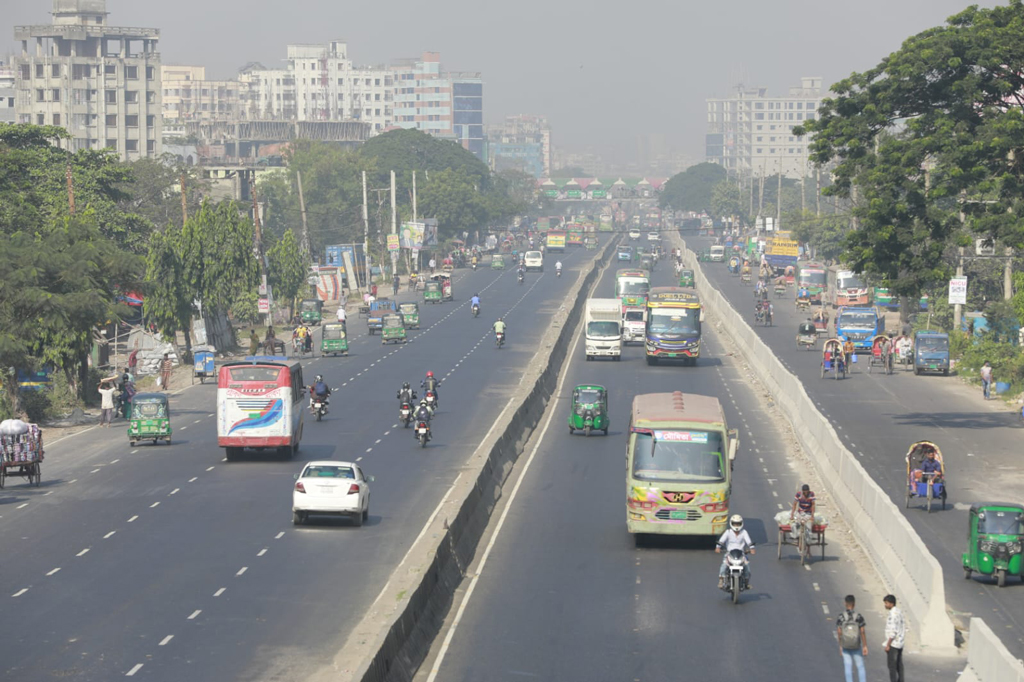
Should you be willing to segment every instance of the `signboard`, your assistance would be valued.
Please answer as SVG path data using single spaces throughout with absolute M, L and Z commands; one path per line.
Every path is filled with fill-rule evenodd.
M 402 223 L 399 235 L 400 248 L 418 249 L 437 245 L 437 230 L 438 228 L 436 219 L 426 219 L 426 220 L 414 222 L 411 221 Z
M 262 314 L 266 314 L 270 312 L 270 305 L 268 297 L 264 296 L 260 296 L 258 299 L 258 313 Z
M 602 189 L 596 189 L 592 191 L 592 198 L 597 199 L 602 199 L 607 197 L 607 191 Z
M 387 237 L 387 247 L 389 252 L 397 252 L 400 248 L 400 240 L 399 235 L 395 234 L 388 234 Z
M 325 250 L 326 252 L 326 264 L 332 266 L 342 266 L 342 253 L 343 247 L 339 245 L 334 246 L 327 246 Z
M 955 277 L 950 279 L 949 284 L 949 290 L 948 299 L 950 304 L 957 305 L 966 305 L 967 285 L 967 277 Z

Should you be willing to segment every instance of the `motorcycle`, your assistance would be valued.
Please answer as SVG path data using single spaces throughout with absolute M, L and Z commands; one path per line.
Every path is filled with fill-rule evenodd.
M 431 390 L 427 390 L 425 394 L 425 398 L 428 409 L 430 409 L 432 413 L 438 407 L 438 403 L 436 393 Z
M 560 278 L 562 273 L 562 269 L 561 268 L 557 268 L 556 271 L 556 275 L 559 279 Z
M 475 304 L 472 307 L 472 311 L 473 317 L 477 317 L 479 314 L 480 310 L 480 306 Z
M 327 415 L 327 398 L 322 399 L 318 397 L 314 396 L 312 403 L 311 410 L 317 421 L 321 421 L 323 416 Z
M 524 274 L 520 272 L 518 275 L 518 282 L 521 286 L 524 282 L 524 278 L 525 280 Z
M 495 332 L 496 342 L 496 346 L 500 349 L 504 342 L 504 332 Z
M 417 438 L 424 449 L 431 437 L 429 425 L 424 421 L 417 422 Z
M 733 603 L 737 603 L 741 592 L 748 589 L 747 581 L 744 578 L 744 570 L 747 560 L 744 552 L 739 549 L 731 549 L 726 557 L 726 561 L 727 577 L 721 589 L 727 593 L 731 593 Z
M 407 427 L 412 420 L 412 405 L 408 402 L 402 402 L 400 408 L 400 421 L 402 421 L 404 428 Z
M 474 272 L 477 268 L 477 262 L 473 261 L 475 262 L 472 262 L 472 269 Z

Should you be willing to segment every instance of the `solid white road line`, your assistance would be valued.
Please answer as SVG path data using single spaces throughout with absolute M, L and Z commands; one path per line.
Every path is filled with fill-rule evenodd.
M 519 491 L 552 422 L 556 411 L 549 406 L 547 418 L 536 442 L 515 484 L 482 557 L 479 565 L 472 578 L 450 628 L 446 634 L 440 650 L 426 682 L 435 682 L 441 666 L 468 605 L 479 579 L 483 572 L 509 513 L 513 506 Z M 565 362 L 553 396 L 560 396 L 571 362 Z M 582 328 L 580 324 L 569 347 L 574 349 L 577 345 Z M 495 424 L 504 423 L 499 419 Z

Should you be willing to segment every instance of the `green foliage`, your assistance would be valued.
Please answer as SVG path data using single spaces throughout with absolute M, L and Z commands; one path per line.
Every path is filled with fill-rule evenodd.
M 706 162 L 691 167 L 669 179 L 664 185 L 658 204 L 663 208 L 686 211 L 695 211 L 699 212 L 712 209 L 713 193 L 715 186 L 726 179 L 726 171 L 720 165 Z
M 301 253 L 298 243 L 292 231 L 288 230 L 282 236 L 267 252 L 267 268 L 268 282 L 272 288 L 273 294 L 279 303 L 292 302 L 306 286 L 306 279 L 309 273 L 309 259 Z
M 972 344 L 968 339 L 962 354 L 957 363 L 958 374 L 970 379 L 975 383 L 980 383 L 979 371 L 984 362 L 989 361 L 993 368 L 993 376 L 995 381 L 1012 383 L 1018 393 L 1024 386 L 1024 350 L 1017 346 L 1001 342 L 989 334 L 983 334 L 981 338 Z
M 487 200 L 473 185 L 474 178 L 456 170 L 444 170 L 431 173 L 430 179 L 419 192 L 419 207 L 421 215 L 435 217 L 438 221 L 439 239 L 448 239 L 466 230 L 474 229 L 484 224 L 490 214 Z
M 412 171 L 432 175 L 436 172 L 448 170 L 459 174 L 480 190 L 486 189 L 490 176 L 487 166 L 474 155 L 454 141 L 441 139 L 413 129 L 397 129 L 373 137 L 364 144 L 358 153 L 364 158 L 372 160 L 377 171 L 371 174 L 371 182 L 373 187 L 390 187 L 390 171 L 394 170 L 399 181 L 403 183 L 411 183 Z
M 261 316 L 258 311 L 258 293 L 254 290 L 247 290 L 238 292 L 229 312 L 234 321 L 250 325 L 256 325 L 259 321 Z
M 748 204 L 741 195 L 739 188 L 736 184 L 723 179 L 712 188 L 710 204 L 710 213 L 717 218 L 732 216 L 739 216 L 745 224 L 749 224 L 749 218 L 747 214 Z

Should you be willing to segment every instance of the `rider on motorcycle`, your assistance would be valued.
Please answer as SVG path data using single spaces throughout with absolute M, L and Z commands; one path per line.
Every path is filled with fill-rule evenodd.
M 422 422 L 427 424 L 428 428 L 428 440 L 431 436 L 429 429 L 432 413 L 425 400 L 421 400 L 421 401 L 416 409 L 414 416 L 417 422 Z M 414 433 L 414 439 L 418 439 L 418 433 Z
M 324 381 L 322 375 L 317 375 L 313 384 L 310 388 L 310 399 L 309 406 L 312 410 L 315 401 L 320 401 L 324 403 L 325 407 L 329 405 L 329 397 L 331 393 L 331 389 Z
M 525 277 L 525 268 L 521 262 L 517 270 L 518 281 L 523 281 Z
M 493 330 L 496 335 L 500 333 L 506 336 L 507 340 L 506 329 L 506 324 L 500 316 L 493 326 Z
M 471 299 L 471 309 L 475 308 L 479 309 L 481 304 L 480 298 L 479 294 L 475 293 Z
M 562 264 L 560 260 L 556 262 L 555 266 L 556 270 L 556 274 L 560 275 L 562 268 Z
M 417 398 L 416 392 L 411 388 L 409 382 L 404 382 L 402 388 L 397 392 L 397 397 L 400 402 L 412 404 Z
M 730 518 L 729 527 L 718 540 L 715 552 L 720 553 L 724 551 L 726 555 L 734 548 L 745 552 L 749 549 L 749 554 L 755 554 L 754 545 L 749 535 L 743 528 L 743 517 L 737 514 Z M 720 568 L 719 579 L 719 589 L 724 588 L 727 571 L 727 564 L 724 558 Z M 750 589 L 750 574 L 749 565 L 744 564 L 743 579 L 748 589 Z
M 432 371 L 428 371 L 425 378 L 421 383 L 421 387 L 428 391 L 433 391 L 435 398 L 435 404 L 439 404 L 439 397 L 438 388 L 440 381 L 434 377 L 434 373 Z

